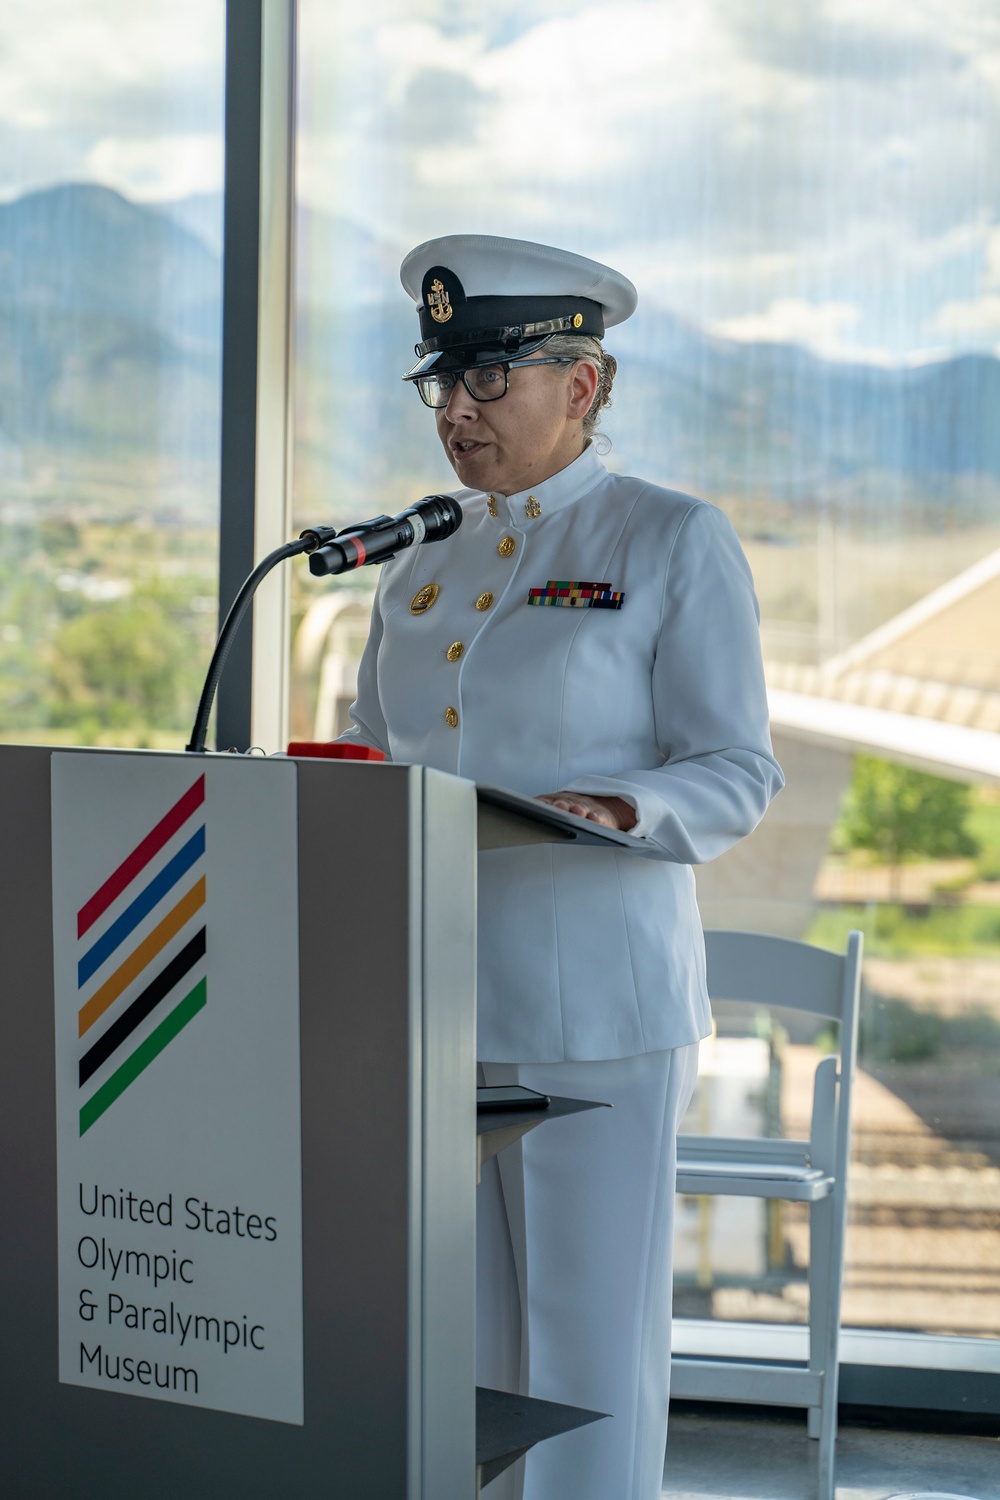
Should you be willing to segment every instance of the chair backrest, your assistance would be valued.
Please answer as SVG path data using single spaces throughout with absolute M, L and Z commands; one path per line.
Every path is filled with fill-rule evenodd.
M 851 958 L 850 945 L 847 955 L 834 953 L 803 942 L 756 933 L 710 929 L 705 933 L 708 989 L 711 999 L 784 1007 L 842 1021 L 854 987 L 853 982 L 845 988 L 845 969 Z
M 799 941 L 755 933 L 724 930 L 705 931 L 708 991 L 711 998 L 799 1010 L 840 1021 L 837 1125 L 832 1154 L 836 1180 L 843 1185 L 848 1165 L 851 1098 L 856 1065 L 863 933 L 851 931 L 845 954 L 836 954 Z M 841 1192 L 834 1235 L 842 1252 L 844 1200 Z M 823 1079 L 832 1086 L 834 1079 Z

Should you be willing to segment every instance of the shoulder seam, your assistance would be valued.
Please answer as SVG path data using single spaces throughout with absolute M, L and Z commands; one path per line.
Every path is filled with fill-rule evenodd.
M 682 532 L 692 514 L 710 503 L 687 495 L 683 496 L 690 501 L 676 528 L 665 563 L 661 601 L 660 615 L 658 623 L 658 636 L 662 634 L 665 612 L 666 590 L 675 550 Z

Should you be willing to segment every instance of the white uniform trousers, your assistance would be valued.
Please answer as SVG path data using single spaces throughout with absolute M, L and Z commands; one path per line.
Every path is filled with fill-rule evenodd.
M 488 1487 L 489 1500 L 660 1500 L 669 1396 L 673 1221 L 677 1131 L 695 1085 L 698 1049 L 696 1045 L 609 1061 L 480 1065 L 485 1084 L 518 1083 L 545 1093 L 602 1101 L 613 1106 L 543 1123 L 484 1167 L 477 1198 L 477 1383 L 612 1414 L 611 1418 L 542 1443 Z

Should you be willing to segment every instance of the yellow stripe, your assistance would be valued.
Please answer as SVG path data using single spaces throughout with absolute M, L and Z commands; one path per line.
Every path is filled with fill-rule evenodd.
M 203 875 L 158 925 L 126 959 L 81 1009 L 79 1015 L 79 1036 L 83 1035 L 166 945 L 206 901 L 206 881 Z

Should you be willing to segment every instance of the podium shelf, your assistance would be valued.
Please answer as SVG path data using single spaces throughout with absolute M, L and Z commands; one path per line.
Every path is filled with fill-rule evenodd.
M 482 1170 L 482 1165 L 536 1126 L 549 1120 L 596 1108 L 612 1107 L 598 1101 L 588 1101 L 550 1095 L 549 1107 L 518 1110 L 481 1109 L 477 1111 L 478 1173 Z
M 477 1386 L 476 1391 L 476 1449 L 477 1493 L 538 1442 L 557 1436 L 604 1418 L 608 1414 Z

